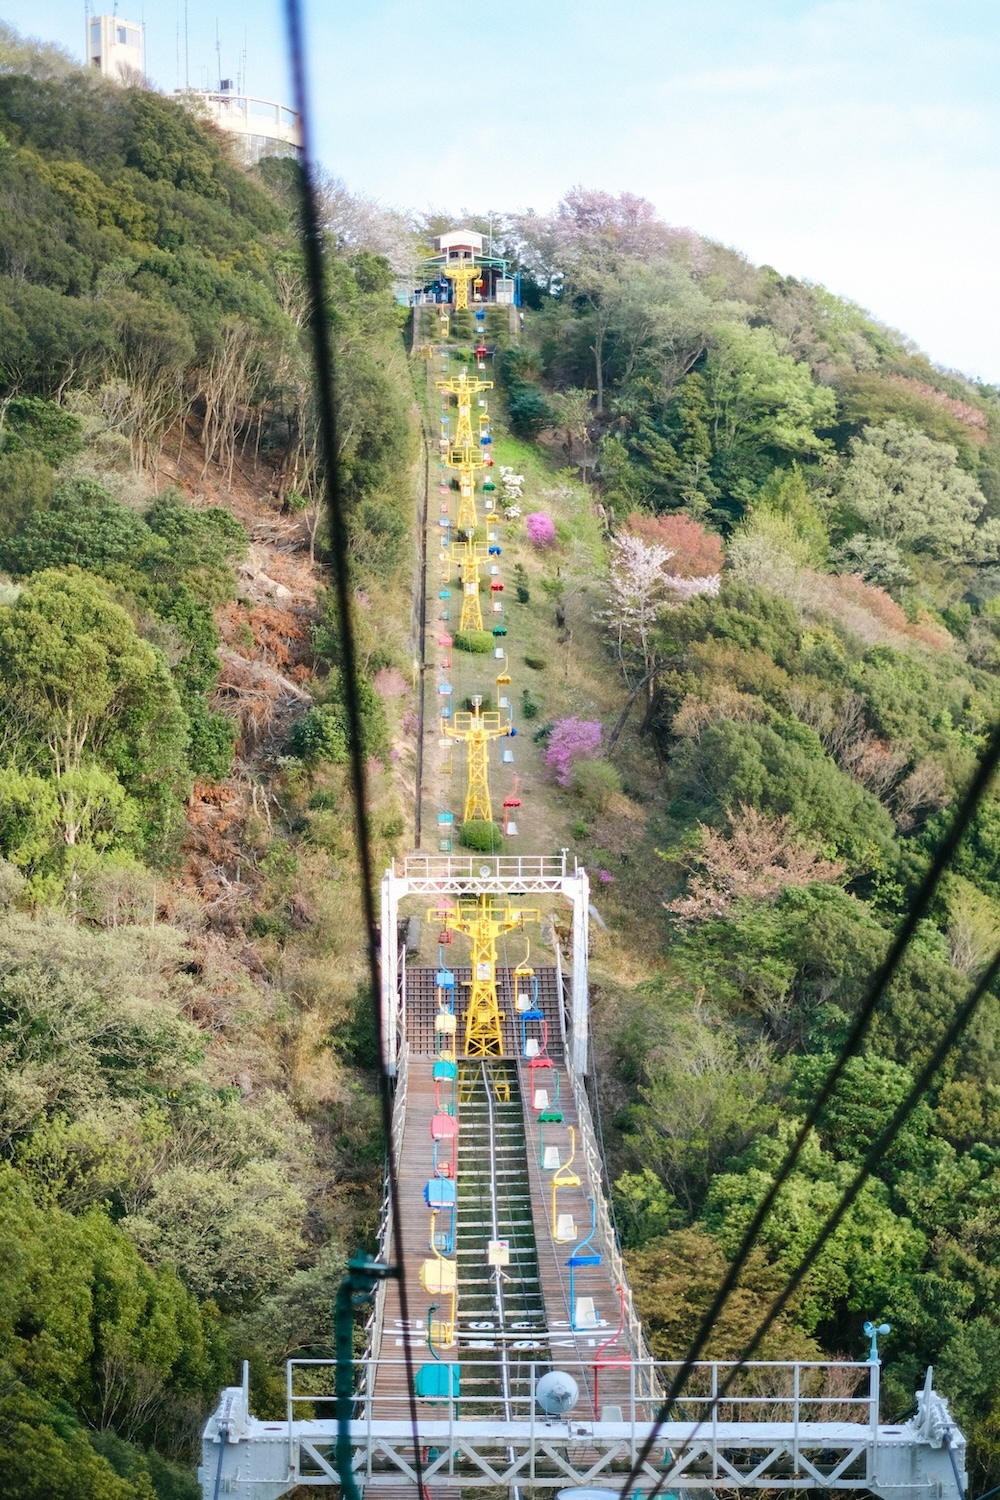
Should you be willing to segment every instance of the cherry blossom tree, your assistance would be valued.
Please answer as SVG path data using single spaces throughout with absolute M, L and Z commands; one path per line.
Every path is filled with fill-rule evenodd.
M 611 539 L 611 555 L 606 608 L 601 614 L 614 640 L 626 682 L 633 689 L 636 679 L 645 686 L 651 699 L 657 660 L 654 635 L 655 627 L 666 612 L 701 594 L 718 594 L 719 573 L 693 578 L 680 576 L 668 566 L 675 555 L 673 550 L 659 543 L 650 543 L 629 532 L 623 532 Z
M 786 887 L 838 882 L 845 872 L 845 863 L 825 860 L 820 853 L 792 833 L 788 817 L 774 818 L 744 804 L 728 812 L 730 830 L 725 835 L 699 822 L 700 848 L 691 857 L 687 892 L 664 906 L 684 924 L 723 916 L 731 903 L 736 899 L 775 900 Z

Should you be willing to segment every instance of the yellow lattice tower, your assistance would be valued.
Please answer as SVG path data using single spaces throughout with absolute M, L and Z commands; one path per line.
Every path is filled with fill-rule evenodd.
M 481 447 L 473 435 L 472 412 L 472 400 L 484 391 L 493 388 L 493 382 L 482 381 L 475 377 L 470 379 L 464 368 L 458 376 L 437 381 L 437 389 L 456 397 L 457 417 L 456 430 L 447 452 L 445 461 L 450 468 L 457 469 L 459 473 L 460 502 L 457 523 L 458 530 L 473 531 L 478 523 L 475 500 L 475 471 L 483 466 Z
M 496 987 L 497 937 L 512 930 L 523 928 L 525 921 L 540 922 L 539 910 L 512 906 L 508 898 L 484 894 L 478 897 L 460 898 L 457 906 L 442 913 L 439 907 L 431 914 L 436 921 L 443 918 L 447 929 L 469 937 L 471 941 L 471 976 L 468 1005 L 465 1015 L 465 1056 L 470 1057 L 500 1057 L 503 1053 L 502 1019 Z
M 458 311 L 469 308 L 469 283 L 481 284 L 481 270 L 472 260 L 442 265 L 443 274 L 454 284 L 454 310 Z
M 489 786 L 489 745 L 494 740 L 508 735 L 510 728 L 509 714 L 502 716 L 499 711 L 481 711 L 481 699 L 476 696 L 473 700 L 473 711 L 455 711 L 452 721 L 442 720 L 442 733 L 448 738 L 466 742 L 467 758 L 467 782 L 463 821 L 476 820 L 492 821 L 492 807 Z
M 482 544 L 477 544 L 470 538 L 464 541 L 451 543 L 449 550 L 451 562 L 459 565 L 462 583 L 462 607 L 459 625 L 460 631 L 483 630 L 483 621 L 480 594 L 480 568 L 488 555 L 488 547 Z

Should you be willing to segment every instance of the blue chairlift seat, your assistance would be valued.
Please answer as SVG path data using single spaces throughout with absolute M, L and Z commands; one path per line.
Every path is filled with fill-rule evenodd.
M 439 1059 L 433 1064 L 432 1073 L 432 1077 L 434 1081 L 443 1080 L 451 1080 L 457 1078 L 457 1064 L 447 1059 Z
M 527 1034 L 527 1023 L 532 1022 L 541 1023 L 544 1028 L 545 1018 L 543 1012 L 535 1007 L 521 1012 L 522 1052 L 526 1052 L 528 1039 Z
M 456 1362 L 440 1361 L 436 1363 L 426 1363 L 419 1366 L 415 1376 L 415 1390 L 418 1397 L 433 1402 L 458 1401 L 460 1396 L 460 1365 Z
M 429 1208 L 441 1210 L 452 1208 L 456 1202 L 456 1184 L 454 1180 L 447 1178 L 436 1177 L 426 1182 L 424 1192 L 425 1202 Z
M 573 1270 L 585 1267 L 596 1267 L 602 1265 L 602 1257 L 599 1252 L 577 1250 L 566 1263 L 567 1267 Z
M 575 1292 L 575 1273 L 577 1269 L 598 1267 L 602 1264 L 602 1255 L 589 1247 L 596 1232 L 596 1201 L 592 1196 L 590 1200 L 591 1216 L 590 1231 L 584 1240 L 580 1242 L 566 1263 L 569 1270 L 569 1300 L 571 1319 L 571 1327 L 573 1331 L 584 1331 L 577 1323 L 577 1304 Z

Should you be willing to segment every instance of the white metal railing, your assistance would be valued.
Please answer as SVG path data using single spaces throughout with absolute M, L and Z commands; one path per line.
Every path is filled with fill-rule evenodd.
M 401 1155 L 406 1113 L 409 1047 L 403 1036 L 397 1055 L 390 1149 L 398 1171 Z M 374 1362 L 380 1357 L 387 1283 L 383 1280 L 377 1283 L 373 1310 L 366 1324 L 366 1335 L 370 1361 Z M 392 1210 L 388 1172 L 384 1177 L 378 1235 L 378 1258 L 384 1263 L 389 1263 L 392 1252 Z
M 558 890 L 563 879 L 576 870 L 575 860 L 572 872 L 568 868 L 567 856 L 565 852 L 557 856 L 537 856 L 416 853 L 403 857 L 401 871 L 393 863 L 391 874 L 408 882 L 411 894 L 421 890 L 454 892 L 458 886 L 467 884 L 470 890 L 490 889 L 506 893 L 542 889 Z
M 680 1423 L 690 1431 L 691 1439 L 719 1437 L 721 1428 L 782 1425 L 805 1435 L 817 1427 L 843 1424 L 875 1430 L 878 1426 L 878 1362 L 816 1361 L 753 1362 L 741 1367 L 734 1362 L 696 1363 L 671 1416 L 672 1430 Z M 659 1391 L 668 1385 L 681 1367 L 681 1361 L 635 1360 L 614 1386 L 611 1373 L 601 1376 L 609 1387 L 607 1397 L 622 1414 L 616 1421 L 643 1432 L 658 1417 Z M 553 1367 L 542 1346 L 549 1335 L 491 1335 L 499 1347 L 505 1344 L 518 1363 L 512 1364 L 513 1386 L 505 1400 L 508 1422 L 544 1425 L 536 1397 L 536 1384 Z M 287 1361 L 287 1421 L 333 1416 L 336 1364 L 332 1360 L 300 1359 Z M 354 1422 L 409 1421 L 400 1392 L 402 1382 L 372 1379 L 376 1360 L 354 1360 Z M 497 1395 L 462 1394 L 456 1400 L 443 1396 L 433 1402 L 434 1419 L 454 1421 L 458 1426 L 500 1420 Z M 582 1392 L 594 1383 L 594 1362 L 563 1357 L 560 1351 L 557 1368 L 574 1376 Z M 377 1360 L 379 1373 L 406 1368 L 402 1358 Z M 718 1394 L 735 1370 L 737 1375 L 729 1392 Z M 467 1336 L 480 1350 L 482 1333 Z M 464 1338 L 460 1333 L 456 1354 L 460 1363 Z M 518 1346 L 533 1344 L 537 1357 L 527 1360 L 530 1350 Z M 328 1382 L 316 1377 L 329 1370 Z
M 642 1369 L 652 1369 L 653 1361 L 641 1322 L 636 1311 L 627 1273 L 603 1188 L 603 1164 L 598 1149 L 591 1111 L 583 1083 L 567 1059 L 567 1067 L 579 1124 L 582 1153 L 586 1168 L 588 1190 L 595 1201 L 597 1234 L 614 1287 L 621 1287 L 624 1300 L 624 1327 Z M 648 1393 L 659 1398 L 659 1389 Z

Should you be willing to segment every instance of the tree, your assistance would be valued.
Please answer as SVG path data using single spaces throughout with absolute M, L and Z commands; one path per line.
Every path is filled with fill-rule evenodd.
M 714 457 L 713 478 L 740 507 L 747 502 L 762 482 L 773 462 L 767 456 L 817 454 L 827 446 L 816 430 L 833 424 L 836 406 L 833 390 L 814 384 L 809 367 L 779 352 L 773 332 L 767 328 L 752 328 L 728 322 L 716 328 L 706 367 L 706 381 Z
M 629 1274 L 637 1305 L 657 1359 L 676 1360 L 684 1357 L 727 1269 L 726 1257 L 717 1238 L 698 1225 L 668 1234 L 627 1255 Z M 724 1360 L 737 1358 L 765 1316 L 784 1280 L 781 1270 L 769 1264 L 758 1248 L 754 1253 L 712 1331 L 704 1358 Z M 818 1359 L 821 1353 L 814 1341 L 795 1324 L 795 1302 L 772 1326 L 756 1356 L 762 1359 Z
M 730 807 L 750 804 L 771 817 L 787 818 L 790 830 L 819 845 L 827 857 L 846 861 L 853 873 L 879 867 L 891 850 L 894 830 L 890 816 L 881 803 L 833 764 L 814 730 L 796 720 L 773 715 L 770 722 L 740 722 L 724 716 L 705 726 L 698 738 L 683 741 L 672 760 L 676 810 L 721 827 Z
M 675 446 L 680 462 L 677 478 L 677 486 L 680 497 L 695 519 L 699 519 L 717 497 L 717 489 L 711 477 L 712 443 L 710 425 L 711 412 L 705 379 L 701 372 L 693 371 L 680 383 L 675 403 L 675 411 L 680 430 Z
M 877 538 L 943 558 L 973 559 L 979 550 L 976 521 L 986 502 L 971 476 L 958 466 L 956 449 L 950 444 L 937 442 L 893 419 L 878 427 L 865 427 L 861 436 L 850 441 L 850 457 L 838 494 L 843 507 Z
M 536 386 L 524 383 L 518 385 L 511 390 L 508 406 L 508 412 L 511 428 L 515 435 L 530 440 L 536 437 L 540 431 L 551 422 L 551 414 L 549 405 L 542 391 Z
M 571 388 L 564 391 L 555 392 L 549 399 L 553 425 L 561 428 L 564 433 L 564 449 L 568 463 L 572 462 L 574 450 L 578 446 L 581 451 L 581 466 L 585 478 L 589 459 L 588 452 L 590 444 L 589 425 L 591 417 L 590 406 L 590 395 L 587 391 L 576 388 Z
M 0 543 L 12 537 L 28 518 L 48 508 L 52 497 L 55 479 L 53 470 L 41 455 L 30 451 L 9 453 L 0 451 Z
M 138 637 L 130 618 L 99 581 L 72 567 L 66 571 L 50 570 L 34 575 L 12 605 L 0 607 L 0 683 L 6 699 L 0 713 L 20 743 L 22 757 L 36 756 L 40 766 L 65 796 L 75 800 L 93 762 L 116 777 L 125 791 L 159 812 L 154 824 L 170 816 L 169 808 L 185 783 L 186 722 L 163 655 Z M 87 782 L 96 793 L 97 782 Z
M 657 646 L 654 637 L 654 627 L 666 611 L 699 594 L 716 594 L 719 587 L 718 575 L 692 579 L 679 576 L 667 567 L 673 555 L 671 550 L 657 543 L 649 544 L 628 531 L 612 539 L 606 610 L 601 613 L 615 642 L 618 658 L 630 687 L 634 659 L 638 664 L 638 677 L 647 684 L 648 696 L 652 698 Z
M 741 806 L 738 811 L 728 810 L 730 830 L 726 837 L 699 822 L 700 847 L 686 861 L 694 868 L 686 894 L 664 905 L 676 916 L 686 922 L 721 916 L 735 899 L 775 899 L 785 887 L 840 880 L 845 868 L 843 863 L 823 859 L 814 849 L 790 834 L 788 817 L 770 818 L 751 807 Z
M 691 579 L 721 574 L 724 560 L 722 537 L 684 514 L 661 515 L 654 518 L 637 511 L 629 515 L 625 524 L 627 530 L 650 544 L 665 546 L 671 550 L 671 571 L 678 577 Z
M 908 1218 L 893 1211 L 885 1185 L 870 1178 L 819 1256 L 800 1315 L 806 1328 L 812 1332 L 820 1321 L 831 1318 L 840 1306 L 862 1315 L 875 1306 L 892 1315 L 909 1306 L 908 1283 L 923 1261 L 927 1240 Z M 840 1162 L 825 1151 L 813 1133 L 763 1227 L 759 1241 L 787 1274 L 796 1267 L 856 1171 L 854 1163 Z M 758 1204 L 772 1184 L 774 1174 L 797 1123 L 789 1119 L 773 1137 L 763 1138 L 748 1149 L 737 1170 L 716 1177 L 709 1191 L 704 1218 L 705 1226 L 718 1236 L 724 1250 L 733 1254 Z

